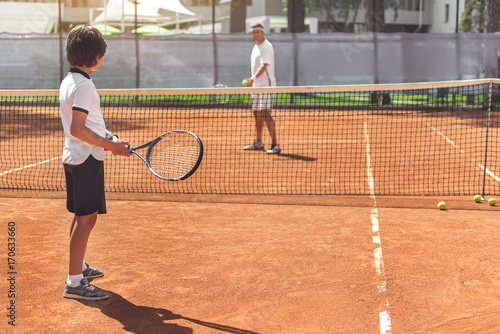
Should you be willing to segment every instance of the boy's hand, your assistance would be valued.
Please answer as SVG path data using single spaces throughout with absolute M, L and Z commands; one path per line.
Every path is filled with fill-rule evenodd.
M 123 141 L 115 138 L 112 142 L 113 142 L 112 149 L 111 147 L 111 151 L 116 157 L 116 155 L 129 156 L 133 154 L 127 149 L 130 145 L 127 141 Z
M 130 146 L 130 143 L 128 141 L 120 140 L 119 138 L 115 137 L 113 137 L 112 141 L 116 143 L 121 143 L 125 145 L 126 146 Z

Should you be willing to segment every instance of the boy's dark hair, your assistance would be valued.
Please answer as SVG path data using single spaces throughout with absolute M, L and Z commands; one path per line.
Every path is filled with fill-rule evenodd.
M 67 59 L 70 65 L 91 67 L 97 64 L 97 60 L 106 53 L 107 44 L 102 34 L 97 28 L 84 25 L 78 25 L 69 32 L 66 44 L 66 53 Z

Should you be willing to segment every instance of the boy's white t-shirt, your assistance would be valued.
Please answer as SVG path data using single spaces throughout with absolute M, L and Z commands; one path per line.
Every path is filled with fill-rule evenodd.
M 275 68 L 275 58 L 274 49 L 271 43 L 266 39 L 259 45 L 255 44 L 251 54 L 251 72 L 253 76 L 261 64 L 268 64 L 265 72 L 254 81 L 253 87 L 276 87 Z
M 72 68 L 61 84 L 59 93 L 61 116 L 63 127 L 65 134 L 65 145 L 63 151 L 62 162 L 65 164 L 77 165 L 82 163 L 91 155 L 98 160 L 104 160 L 105 156 L 104 148 L 90 144 L 71 135 L 70 128 L 73 113 L 73 109 L 87 113 L 87 118 L 84 125 L 98 135 L 106 137 L 106 129 L 104 119 L 100 107 L 100 99 L 92 79 L 84 72 Z

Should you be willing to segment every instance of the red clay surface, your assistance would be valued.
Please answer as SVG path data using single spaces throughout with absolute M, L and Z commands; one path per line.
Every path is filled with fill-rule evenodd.
M 282 154 L 274 157 L 261 152 L 244 152 L 241 147 L 254 137 L 253 119 L 248 110 L 233 111 L 220 120 L 198 110 L 183 111 L 182 117 L 152 113 L 155 121 L 125 108 L 109 114 L 109 127 L 136 146 L 176 127 L 192 130 L 204 140 L 205 154 L 200 170 L 183 183 L 166 183 L 151 175 L 139 158 L 107 157 L 107 184 L 114 192 L 128 186 L 143 194 L 108 193 L 108 215 L 101 215 L 90 239 L 86 259 L 93 266 L 105 271 L 105 276 L 92 282 L 110 295 L 107 301 L 85 302 L 65 299 L 62 295 L 67 274 L 70 215 L 65 209 L 64 192 L 49 193 L 0 190 L 0 245 L 3 258 L 0 301 L 4 314 L 0 332 L 33 333 L 287 333 L 380 333 L 382 328 L 398 333 L 500 333 L 500 207 L 473 202 L 471 197 L 394 197 L 332 196 L 328 194 L 472 194 L 481 191 L 484 179 L 487 196 L 500 195 L 498 179 L 483 176 L 484 146 L 470 138 L 484 138 L 485 127 L 462 115 L 454 117 L 426 116 L 409 121 L 403 113 L 382 117 L 375 115 L 335 115 L 331 117 L 288 114 L 276 117 Z M 8 152 L 25 148 L 28 156 L 2 164 L 3 178 L 10 180 L 9 188 L 40 187 L 45 183 L 64 188 L 60 158 L 63 142 L 58 110 L 54 110 L 40 133 L 34 134 L 35 126 L 25 126 L 26 130 L 6 131 L 0 145 L 9 160 L 17 155 Z M 218 193 L 326 194 L 321 196 L 167 195 L 171 192 L 187 192 Z M 15 253 L 9 254 L 9 224 L 15 226 Z M 498 145 L 489 146 L 489 161 L 498 162 Z M 11 302 L 15 302 L 15 327 L 8 324 Z M 491 143 L 498 142 L 498 128 L 490 128 Z M 449 208 L 442 212 L 435 206 L 443 199 Z M 375 182 L 370 186 L 367 169 L 372 169 Z M 497 164 L 487 165 L 498 176 Z M 8 268 L 9 258 L 15 258 L 14 268 Z M 379 321 L 386 311 L 390 321 Z
M 500 207 L 474 203 L 470 197 L 377 197 L 376 215 L 380 229 L 380 245 L 375 242 L 373 226 L 374 200 L 368 197 L 288 197 L 284 196 L 234 197 L 187 196 L 154 201 L 108 200 L 108 215 L 101 215 L 90 239 L 86 259 L 91 265 L 104 270 L 105 276 L 92 282 L 110 294 L 108 301 L 82 302 L 63 298 L 62 294 L 67 274 L 70 215 L 60 194 L 51 198 L 21 198 L 21 193 L 0 192 L 0 246 L 3 258 L 0 305 L 3 310 L 0 332 L 7 333 L 312 333 L 380 333 L 379 312 L 388 310 L 392 333 L 500 333 Z M 8 238 L 8 222 L 15 222 L 15 298 L 9 297 Z M 381 245 L 384 272 L 378 275 L 374 253 Z M 15 301 L 15 328 L 8 324 L 9 302 Z M 440 200 L 447 201 L 448 209 L 442 212 L 435 207 Z M 385 282 L 386 292 L 379 289 Z

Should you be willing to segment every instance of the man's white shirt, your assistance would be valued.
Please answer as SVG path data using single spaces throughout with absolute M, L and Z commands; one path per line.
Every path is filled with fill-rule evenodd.
M 251 71 L 252 75 L 255 75 L 257 70 L 261 64 L 268 64 L 265 72 L 260 76 L 254 80 L 253 87 L 276 87 L 275 68 L 275 60 L 274 49 L 271 43 L 266 39 L 259 45 L 255 44 L 251 54 Z

